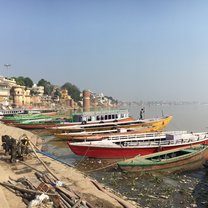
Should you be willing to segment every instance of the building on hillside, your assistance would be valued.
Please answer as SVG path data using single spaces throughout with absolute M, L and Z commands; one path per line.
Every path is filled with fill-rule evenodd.
M 73 109 L 77 108 L 77 104 L 71 97 L 68 93 L 68 90 L 66 89 L 62 89 L 60 93 L 61 93 L 61 96 L 59 102 L 60 100 L 60 104 L 65 105 L 65 106 L 70 108 Z
M 31 101 L 31 106 L 38 107 L 40 107 L 42 104 L 42 96 L 36 95 L 32 95 L 30 99 Z
M 34 95 L 39 96 L 43 96 L 44 92 L 44 86 L 37 86 L 37 84 L 34 84 L 31 89 L 31 91 Z
M 25 86 L 15 85 L 17 86 L 13 86 L 10 91 L 10 95 L 11 95 L 13 101 L 13 105 L 17 107 L 28 106 L 31 104 L 30 99 L 31 95 L 30 97 L 30 89 L 26 89 L 26 87 Z
M 113 103 L 111 99 L 110 99 L 102 93 L 96 94 L 97 93 L 92 93 L 91 96 L 91 105 L 93 108 L 100 107 L 114 107 L 118 106 L 114 103 Z
M 13 79 L 6 79 L 5 77 L 1 76 L 0 77 L 0 103 L 8 102 L 10 98 L 10 91 L 12 87 L 16 85 L 16 81 Z
M 71 98 L 68 94 L 68 90 L 66 89 L 62 89 L 61 92 L 61 99 L 64 100 L 71 99 Z

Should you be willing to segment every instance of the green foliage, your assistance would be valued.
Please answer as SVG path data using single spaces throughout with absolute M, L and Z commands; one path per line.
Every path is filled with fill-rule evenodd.
M 18 85 L 25 86 L 31 88 L 33 85 L 33 81 L 28 77 L 18 76 L 20 77 L 13 77 Z
M 38 82 L 37 86 L 44 86 L 44 94 L 47 95 L 51 95 L 51 94 L 53 90 L 53 86 L 50 82 L 43 79 L 42 79 Z
M 68 93 L 72 98 L 75 102 L 77 102 L 81 100 L 80 94 L 81 92 L 78 88 L 77 86 L 71 84 L 71 83 L 68 82 L 64 84 L 61 88 L 62 89 L 67 89 L 68 91 Z
M 59 89 L 56 89 L 55 93 L 54 91 L 54 96 L 61 97 L 61 93 L 60 93 Z
M 27 76 L 24 80 L 25 86 L 31 88 L 33 85 L 34 84 L 32 80 L 28 77 Z

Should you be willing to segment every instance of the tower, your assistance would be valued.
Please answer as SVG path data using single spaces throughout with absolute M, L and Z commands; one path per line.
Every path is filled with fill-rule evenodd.
M 90 102 L 91 92 L 88 90 L 84 90 L 83 93 L 83 111 L 90 111 Z

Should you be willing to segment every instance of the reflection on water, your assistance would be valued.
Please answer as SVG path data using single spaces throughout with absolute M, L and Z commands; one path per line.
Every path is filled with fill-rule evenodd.
M 106 160 L 87 158 L 78 156 L 72 153 L 68 147 L 66 141 L 62 141 L 47 133 L 47 131 L 34 131 L 45 140 L 44 150 L 58 157 L 62 160 L 73 165 L 79 170 L 89 175 L 119 192 L 138 203 L 143 207 L 148 207 L 152 208 L 161 207 L 183 208 L 184 207 L 198 207 L 203 208 L 208 207 L 208 202 L 207 198 L 208 190 L 208 178 L 207 171 L 204 169 L 193 171 L 189 173 L 173 174 L 168 176 L 151 174 L 133 174 L 120 172 L 117 167 L 116 162 L 119 160 L 114 160 L 104 159 Z M 184 130 L 196 132 L 199 131 L 207 131 L 208 123 L 208 105 L 171 105 L 163 106 L 160 105 L 156 106 L 142 106 L 145 107 L 145 118 L 161 117 L 162 115 L 172 115 L 173 119 L 167 127 L 166 130 Z M 136 106 L 134 105 L 129 107 L 130 114 L 135 118 L 139 118 L 139 113 L 141 106 Z

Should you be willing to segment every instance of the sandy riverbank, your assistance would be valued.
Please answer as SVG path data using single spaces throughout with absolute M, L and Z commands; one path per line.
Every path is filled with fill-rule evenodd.
M 125 207 L 115 199 L 117 195 L 113 194 L 112 196 L 112 191 L 106 192 L 101 191 L 92 183 L 92 179 L 84 175 L 80 172 L 71 167 L 65 165 L 52 159 L 45 156 L 39 154 L 42 160 L 49 164 L 49 168 L 55 173 L 59 180 L 67 184 L 70 184 L 70 188 L 81 195 L 82 197 L 93 205 L 93 207 L 111 208 L 116 207 L 114 208 Z M 22 164 L 18 163 L 13 164 L 9 163 L 4 159 L 0 159 L 0 182 L 9 180 L 9 177 L 16 179 L 23 177 L 31 178 L 34 177 L 34 171 Z M 12 192 L 5 188 L 0 186 L 0 204 L 4 204 L 5 208 L 7 207 L 14 208 L 23 208 L 28 207 L 22 202 L 22 198 L 17 196 Z M 7 134 L 17 139 L 23 134 L 26 134 L 31 141 L 35 144 L 40 143 L 40 139 L 35 135 L 30 132 L 20 129 L 14 127 L 10 127 L 0 123 L 0 136 Z M 44 168 L 36 158 L 31 157 L 25 162 L 40 170 L 44 171 Z M 122 202 L 126 203 L 126 207 L 138 207 L 133 204 L 125 199 L 125 200 L 120 197 Z M 1 146 L 0 151 L 1 157 L 3 154 L 2 147 Z

